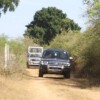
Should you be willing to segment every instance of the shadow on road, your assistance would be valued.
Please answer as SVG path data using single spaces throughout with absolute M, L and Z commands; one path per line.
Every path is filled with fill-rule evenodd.
M 52 76 L 47 76 L 43 78 L 46 78 L 44 79 L 55 80 L 64 80 L 66 78 L 59 76 L 60 77 L 55 76 L 51 77 Z
M 39 66 L 31 66 L 27 69 L 39 69 Z
M 89 88 L 95 86 L 93 85 L 89 82 L 89 80 L 81 78 L 75 78 L 71 77 L 70 79 L 64 78 L 63 75 L 51 75 L 47 74 L 49 75 L 44 75 L 44 77 L 42 78 L 38 77 L 38 68 L 37 67 L 30 69 L 26 69 L 26 73 L 24 73 L 24 77 L 27 79 L 30 79 L 34 81 L 43 80 L 43 82 L 47 83 L 46 82 L 49 84 L 59 86 L 66 86 L 76 88 L 84 89 Z
M 58 86 L 65 86 L 70 87 L 84 89 L 92 87 L 91 86 L 88 80 L 86 79 L 76 78 L 72 78 L 72 77 L 69 79 L 65 78 L 62 76 L 48 76 L 44 77 L 46 81 L 48 81 L 49 84 L 52 84 Z

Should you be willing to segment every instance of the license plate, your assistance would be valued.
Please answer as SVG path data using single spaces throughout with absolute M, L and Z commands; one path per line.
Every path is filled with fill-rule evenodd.
M 38 64 L 39 62 L 38 61 L 34 61 L 33 64 Z
M 59 66 L 48 66 L 50 69 L 50 67 L 53 68 L 62 68 Z
M 61 71 L 61 67 L 59 66 L 48 66 L 48 70 L 57 71 Z

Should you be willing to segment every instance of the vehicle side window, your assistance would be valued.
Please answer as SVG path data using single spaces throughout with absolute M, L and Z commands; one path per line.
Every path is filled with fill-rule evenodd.
M 68 59 L 68 57 L 67 52 L 61 52 L 60 54 L 60 58 L 63 59 Z
M 43 58 L 51 58 L 52 54 L 52 51 L 45 51 L 43 54 Z

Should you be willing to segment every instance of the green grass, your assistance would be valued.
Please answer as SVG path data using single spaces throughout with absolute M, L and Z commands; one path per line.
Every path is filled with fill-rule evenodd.
M 23 72 L 26 68 L 27 54 L 27 50 L 28 46 L 32 45 L 30 46 L 36 45 L 32 39 L 26 38 L 22 39 L 18 39 L 10 40 L 8 42 L 8 38 L 6 36 L 2 35 L 0 37 L 0 74 L 5 76 L 17 73 L 23 73 Z M 5 59 L 4 56 L 4 52 L 5 44 L 6 42 L 9 46 L 9 50 L 10 54 L 9 52 L 10 57 L 8 61 L 7 68 L 5 68 L 4 59 Z

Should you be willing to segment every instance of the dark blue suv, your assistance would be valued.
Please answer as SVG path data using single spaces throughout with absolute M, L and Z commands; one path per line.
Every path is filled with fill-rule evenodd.
M 71 69 L 70 58 L 67 51 L 60 49 L 48 49 L 44 50 L 40 63 L 39 70 L 39 77 L 43 77 L 44 74 L 60 74 L 64 76 L 64 78 L 70 78 L 70 73 Z

